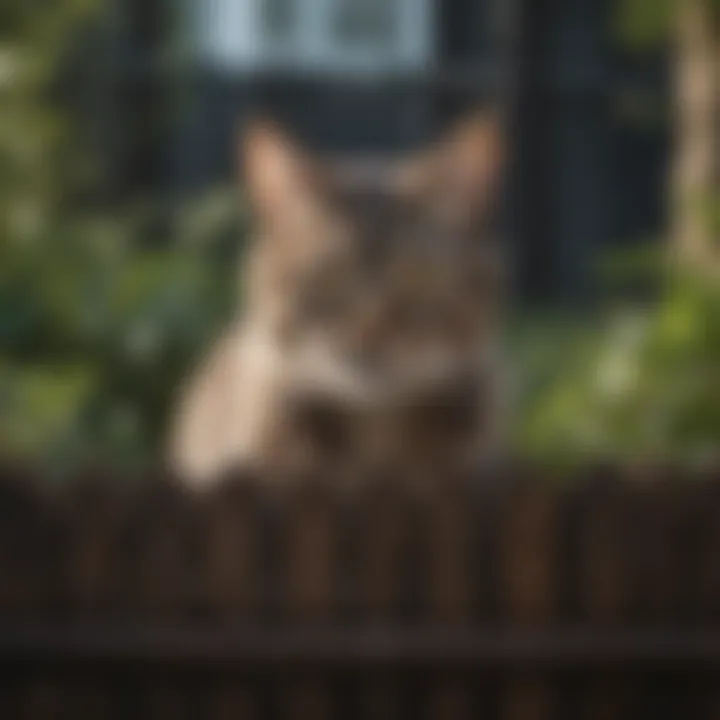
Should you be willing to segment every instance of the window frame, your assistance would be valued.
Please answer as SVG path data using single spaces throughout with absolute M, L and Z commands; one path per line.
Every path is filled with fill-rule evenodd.
M 332 35 L 332 12 L 340 0 L 292 0 L 298 4 L 297 15 L 302 19 L 295 37 L 289 41 L 264 36 L 261 0 L 204 0 L 204 4 L 197 3 L 194 10 L 200 57 L 229 71 L 238 72 L 255 70 L 300 71 L 326 75 L 367 75 L 422 71 L 433 61 L 435 49 L 434 18 L 437 0 L 384 0 L 398 3 L 398 37 L 388 44 L 386 53 L 374 46 L 349 48 Z

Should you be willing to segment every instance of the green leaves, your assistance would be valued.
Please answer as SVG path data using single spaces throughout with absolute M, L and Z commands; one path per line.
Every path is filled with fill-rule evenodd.
M 219 252 L 218 243 L 233 237 L 233 256 L 241 239 L 237 214 L 227 213 L 211 222 L 184 225 L 183 242 L 174 234 L 164 241 L 153 241 L 142 233 L 133 213 L 123 220 L 95 216 L 57 217 L 30 244 L 10 242 L 0 245 L 0 342 L 2 365 L 0 376 L 0 451 L 28 457 L 52 467 L 70 467 L 92 459 L 110 464 L 142 462 L 159 446 L 175 388 L 193 360 L 231 312 L 236 300 L 236 260 L 227 251 Z M 196 212 L 206 213 L 203 202 L 198 200 Z
M 686 3 L 700 3 L 710 8 L 716 24 L 716 30 L 720 34 L 720 0 L 618 0 L 615 4 L 615 26 L 620 40 L 629 47 L 641 50 L 646 50 L 663 43 L 667 41 L 675 28 L 677 23 L 677 14 Z
M 656 45 L 666 40 L 673 26 L 675 13 L 681 0 L 619 0 L 616 4 L 616 25 L 619 37 L 626 44 L 631 47 L 646 48 Z M 692 2 L 696 0 L 684 0 Z
M 706 460 L 720 451 L 720 290 L 717 282 L 704 278 L 679 274 L 674 272 L 665 295 L 656 307 L 621 306 L 608 316 L 596 319 L 596 331 L 568 328 L 565 340 L 553 339 L 557 372 L 529 397 L 523 426 L 522 439 L 525 449 L 535 456 L 580 461 L 596 456 L 645 457 L 691 462 Z
M 3 111 L 0 115 L 0 452 L 26 457 L 55 470 L 95 459 L 115 466 L 145 460 L 158 445 L 173 390 L 188 365 L 227 314 L 236 292 L 235 258 L 242 225 L 235 196 L 223 188 L 178 214 L 149 201 L 102 214 L 78 207 L 70 200 L 101 178 L 96 177 L 96 160 L 81 127 L 74 125 L 66 95 L 55 92 L 60 80 L 71 83 L 78 62 L 96 83 L 104 80 L 86 65 L 87 27 L 94 26 L 92 57 L 99 67 L 107 61 L 105 24 L 111 17 L 106 4 L 91 0 L 5 0 L 0 13 L 0 83 Z

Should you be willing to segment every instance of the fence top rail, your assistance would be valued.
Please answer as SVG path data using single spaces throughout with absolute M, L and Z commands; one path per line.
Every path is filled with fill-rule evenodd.
M 312 476 L 266 476 L 239 471 L 230 473 L 207 486 L 200 492 L 192 491 L 163 467 L 145 469 L 138 472 L 125 472 L 107 468 L 86 468 L 66 475 L 60 480 L 32 465 L 3 463 L 0 458 L 0 494 L 5 497 L 30 499 L 38 495 L 49 497 L 84 496 L 91 497 L 117 493 L 160 497 L 175 494 L 191 498 L 221 496 L 228 498 L 258 494 L 265 496 L 291 496 L 309 493 L 328 493 L 339 498 L 387 492 L 432 496 L 441 493 L 502 494 L 531 489 L 550 493 L 605 492 L 628 492 L 645 495 L 692 491 L 720 487 L 720 464 L 697 468 L 650 463 L 641 465 L 595 464 L 571 468 L 554 468 L 515 463 L 496 469 L 461 475 L 449 474 L 417 482 L 411 475 L 389 474 L 358 479 L 349 484 L 320 473 Z
M 287 628 L 215 627 L 211 625 L 103 624 L 15 624 L 0 627 L 0 662 L 41 664 L 58 662 L 101 666 L 122 663 L 171 666 L 214 666 L 226 664 L 271 667 L 287 665 L 354 669 L 360 666 L 467 666 L 475 668 L 481 665 L 501 670 L 540 667 L 569 670 L 640 667 L 644 669 L 720 666 L 720 626 L 688 630 L 621 630 L 609 632 L 591 628 L 541 630 L 449 629 L 406 628 L 395 626 L 354 629 L 345 628 L 328 630 Z

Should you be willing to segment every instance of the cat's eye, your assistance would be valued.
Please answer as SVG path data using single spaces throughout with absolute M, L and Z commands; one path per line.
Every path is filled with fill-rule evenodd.
M 398 303 L 388 310 L 388 321 L 392 329 L 404 333 L 409 333 L 414 334 L 426 332 L 432 328 L 436 322 L 437 314 L 437 309 L 430 307 L 423 307 L 413 303 Z
M 414 313 L 411 307 L 406 304 L 395 303 L 386 310 L 386 316 L 388 324 L 395 330 L 402 328 L 404 329 L 408 326 L 413 324 L 414 318 Z
M 337 303 L 335 298 L 322 293 L 316 293 L 306 300 L 305 307 L 305 311 L 314 319 L 324 320 L 333 316 L 337 310 Z
M 492 296 L 496 289 L 497 278 L 493 268 L 484 263 L 477 263 L 469 269 L 467 280 L 469 289 L 475 297 L 485 297 Z
M 306 298 L 304 309 L 307 314 L 316 322 L 330 323 L 342 316 L 347 308 L 348 302 L 347 294 L 340 289 L 328 288 L 318 288 Z

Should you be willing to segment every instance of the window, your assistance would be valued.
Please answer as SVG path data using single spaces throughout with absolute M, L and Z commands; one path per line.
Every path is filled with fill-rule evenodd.
M 386 0 L 342 0 L 333 4 L 332 30 L 338 40 L 349 45 L 358 46 L 375 47 L 379 49 L 385 49 L 391 46 L 398 33 L 399 11 L 400 7 L 399 3 Z
M 293 33 L 293 29 L 297 24 L 296 12 L 298 8 L 298 4 L 297 0 L 263 0 L 260 8 L 261 16 L 261 34 L 276 41 L 289 40 Z
M 261 66 L 290 70 L 297 69 L 339 74 L 364 70 L 378 72 L 419 69 L 431 59 L 432 45 L 431 7 L 440 0 L 203 0 L 199 3 L 200 53 L 202 58 L 232 71 Z

